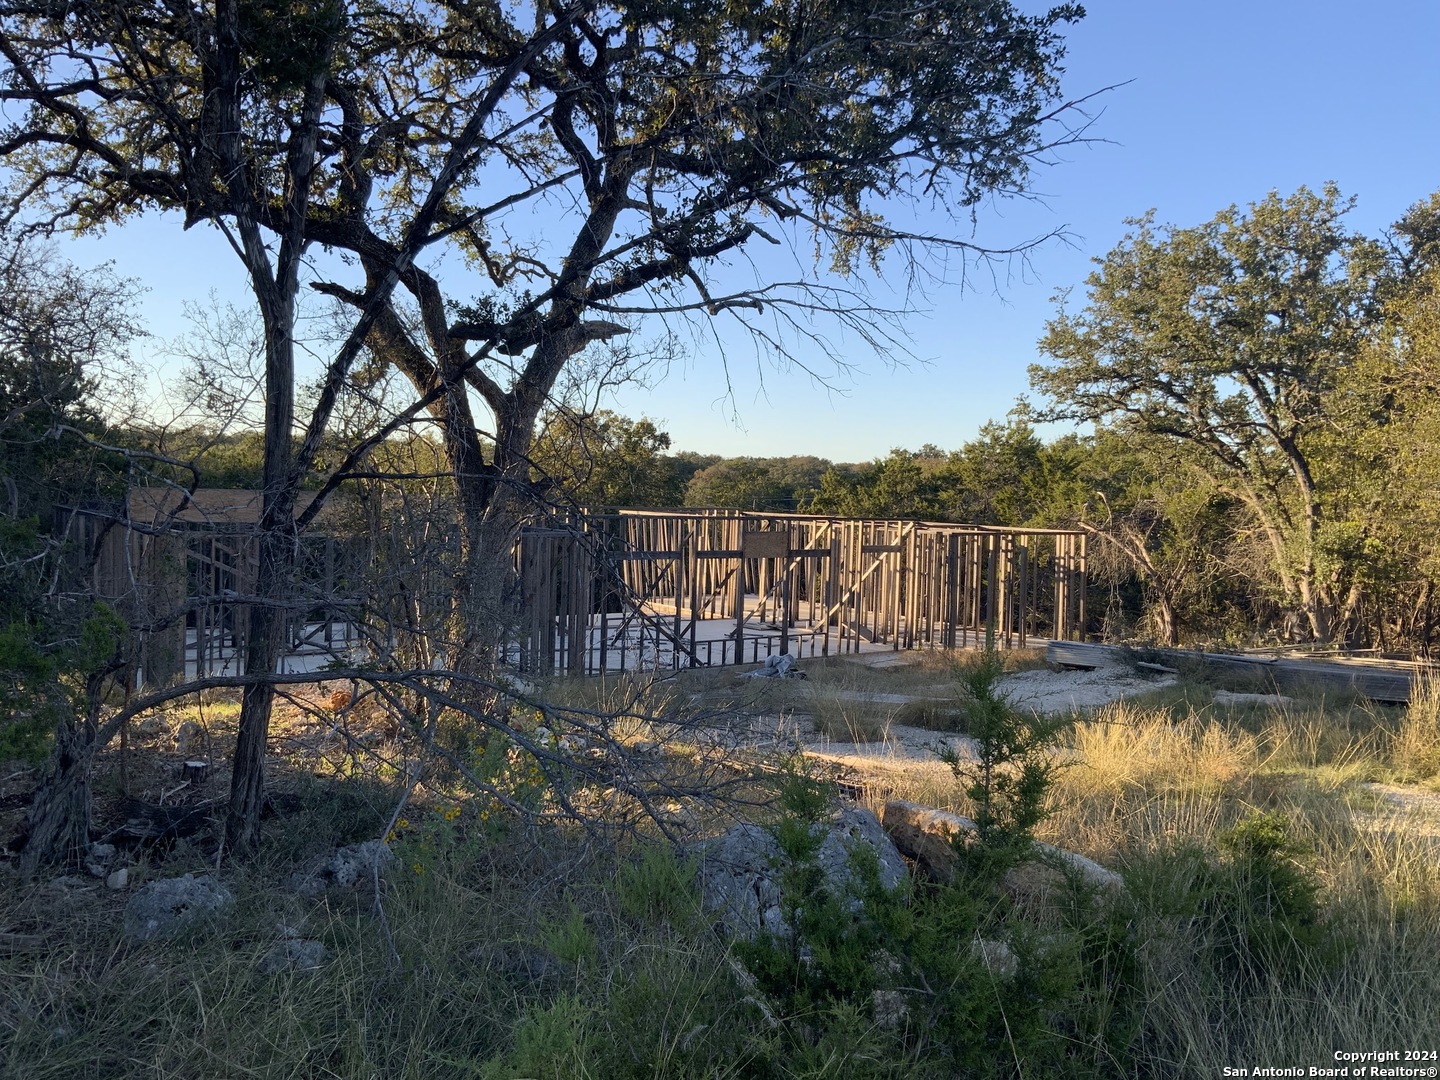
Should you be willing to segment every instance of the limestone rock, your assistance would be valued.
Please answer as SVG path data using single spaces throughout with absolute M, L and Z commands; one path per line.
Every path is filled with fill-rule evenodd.
M 1014 903 L 1027 910 L 1040 910 L 1049 906 L 1064 894 L 1066 887 L 1066 878 L 1064 873 L 1053 866 L 1037 862 L 1025 862 L 1011 868 L 1006 873 L 1002 883 L 1004 894 Z
M 1066 872 L 1077 875 L 1085 884 L 1098 891 L 1113 893 L 1125 892 L 1125 884 L 1121 875 L 1082 855 L 1049 845 L 1037 842 L 1034 846 L 1039 853 L 1056 863 Z
M 572 978 L 578 969 L 575 963 L 561 959 L 547 949 L 531 943 L 517 942 L 481 947 L 470 954 L 477 960 L 506 977 L 521 983 L 542 984 L 553 984 Z
M 133 942 L 146 942 L 169 937 L 179 934 L 223 913 L 234 904 L 233 894 L 211 877 L 187 874 L 182 877 L 158 880 L 145 885 L 134 894 L 126 906 L 123 922 L 124 937 Z
M 908 1015 L 908 1007 L 904 994 L 897 990 L 875 989 L 872 995 L 872 1005 L 876 1026 L 882 1030 L 892 1030 L 902 1027 Z
M 109 874 L 106 879 L 106 884 L 109 889 L 116 891 L 120 891 L 127 888 L 129 883 L 129 873 L 128 868 L 122 867 Z
M 346 847 L 337 851 L 326 866 L 334 884 L 342 888 L 353 888 L 363 880 L 368 881 L 372 879 L 374 870 L 384 871 L 393 861 L 393 853 L 383 841 L 377 839 Z
M 1033 845 L 1039 859 L 1022 863 L 1008 870 L 1002 882 L 1003 891 L 1011 901 L 1028 908 L 1043 908 L 1059 899 L 1066 892 L 1069 878 L 1078 878 L 1096 897 L 1114 897 L 1126 892 L 1122 876 L 1081 855 L 1041 843 Z
M 704 910 L 716 914 L 727 933 L 736 938 L 752 939 L 762 932 L 782 937 L 790 934 L 782 913 L 780 880 L 783 870 L 783 853 L 769 829 L 745 822 L 698 846 L 701 857 L 698 873 Z M 813 826 L 825 833 L 814 859 L 827 889 L 838 897 L 850 896 L 851 909 L 858 911 L 860 905 L 854 894 L 857 884 L 851 854 L 858 847 L 869 847 L 878 859 L 880 882 L 885 889 L 894 889 L 908 874 L 902 859 L 873 814 L 861 808 L 845 808 L 829 823 Z
M 901 853 L 914 861 L 925 874 L 933 880 L 948 882 L 953 879 L 958 856 L 953 840 L 958 836 L 962 845 L 971 842 L 976 834 L 975 822 L 960 815 L 900 800 L 891 800 L 884 809 L 884 829 Z M 1121 875 L 1082 855 L 1036 841 L 1032 846 L 1038 862 L 1026 862 L 1008 872 L 1004 884 L 1007 894 L 1017 900 L 1043 901 L 1064 886 L 1065 875 L 1074 875 L 1096 892 L 1114 894 L 1123 892 L 1125 887 Z
M 188 720 L 180 725 L 175 736 L 176 751 L 183 756 L 189 755 L 192 749 L 197 747 L 204 734 L 204 730 L 197 722 Z
M 333 954 L 322 942 L 308 939 L 288 938 L 279 942 L 266 953 L 259 965 L 260 972 L 265 975 L 274 975 L 289 971 L 304 974 L 313 974 L 329 962 Z
M 986 939 L 976 936 L 971 943 L 971 955 L 985 966 L 987 970 L 997 977 L 1007 979 L 1013 978 L 1018 971 L 1018 959 L 1009 945 L 1002 941 Z
M 308 872 L 299 872 L 290 878 L 288 884 L 291 890 L 305 896 L 318 896 L 329 888 L 352 889 L 373 882 L 377 870 L 382 876 L 394 860 L 393 853 L 385 842 L 377 839 L 341 848 Z
M 85 866 L 90 875 L 97 878 L 105 878 L 109 872 L 109 867 L 116 855 L 116 848 L 113 844 L 105 843 L 91 843 L 86 851 Z

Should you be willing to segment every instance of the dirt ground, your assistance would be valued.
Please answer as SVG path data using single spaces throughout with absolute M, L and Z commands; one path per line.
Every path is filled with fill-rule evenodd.
M 142 830 L 141 820 L 149 817 L 151 826 L 190 811 L 202 811 L 220 805 L 230 787 L 230 752 L 234 744 L 239 701 L 208 692 L 198 702 L 180 703 L 136 720 L 97 759 L 92 778 L 92 837 L 124 840 L 129 823 Z M 396 727 L 376 702 L 354 701 L 348 683 L 320 684 L 287 694 L 275 704 L 267 757 L 267 789 L 275 806 L 284 807 L 287 797 L 314 777 L 333 777 L 357 766 L 359 757 L 392 759 L 400 751 L 392 742 Z M 0 767 L 0 857 L 14 856 L 23 842 L 30 804 L 42 770 L 13 763 Z

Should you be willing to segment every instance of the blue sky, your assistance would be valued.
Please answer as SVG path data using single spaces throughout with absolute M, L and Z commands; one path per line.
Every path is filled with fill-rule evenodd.
M 1440 68 L 1433 53 L 1440 38 L 1440 0 L 1381 0 L 1364 5 L 1323 0 L 1211 0 L 1205 4 L 1152 0 L 1095 0 L 1068 36 L 1066 88 L 1071 97 L 1125 82 L 1093 103 L 1095 144 L 1065 150 L 1062 161 L 1034 178 L 1040 200 L 983 207 L 976 241 L 1004 247 L 1063 227 L 1071 243 L 1050 242 L 999 273 L 930 288 L 910 302 L 928 310 L 905 319 L 913 358 L 900 367 L 884 363 L 857 340 L 837 339 L 849 371 L 824 388 L 805 375 L 759 362 L 742 336 L 724 334 L 731 392 L 714 341 L 704 334 L 688 338 L 689 355 L 649 389 L 629 388 L 614 403 L 623 413 L 650 416 L 671 433 L 676 448 L 731 455 L 814 454 L 855 462 L 929 442 L 951 449 L 972 438 L 986 419 L 1000 419 L 1027 388 L 1026 372 L 1059 288 L 1081 285 L 1093 258 L 1112 248 L 1125 232 L 1124 219 L 1154 207 L 1160 221 L 1186 226 L 1209 219 L 1222 207 L 1333 180 L 1359 203 L 1349 220 L 1356 231 L 1375 233 L 1440 185 Z M 139 306 L 157 338 L 182 331 L 181 303 L 204 300 L 211 289 L 246 302 L 238 262 L 216 237 L 182 233 L 170 221 L 147 221 L 98 239 L 71 242 L 67 254 L 81 264 L 108 258 L 149 287 Z M 900 301 L 900 276 L 894 267 L 872 288 L 879 303 Z M 801 358 L 818 370 L 832 370 L 830 357 L 800 349 Z

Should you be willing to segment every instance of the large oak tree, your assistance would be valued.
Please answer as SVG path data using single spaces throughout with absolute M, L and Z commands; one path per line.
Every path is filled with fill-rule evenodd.
M 1197 456 L 1221 491 L 1240 501 L 1267 547 L 1280 592 L 1312 640 L 1328 642 L 1348 623 L 1362 592 L 1353 561 L 1327 557 L 1341 486 L 1326 482 L 1326 470 L 1340 463 L 1330 431 L 1334 398 L 1373 334 L 1391 266 L 1380 244 L 1347 231 L 1343 217 L 1353 204 L 1329 185 L 1319 194 L 1303 188 L 1287 198 L 1274 193 L 1243 211 L 1233 206 L 1199 227 L 1157 229 L 1149 215 L 1132 223 L 1136 229 L 1102 260 L 1087 281 L 1086 305 L 1077 312 L 1063 307 L 1039 345 L 1053 363 L 1031 368 L 1032 383 L 1053 401 L 1044 418 L 1100 422 L 1185 446 Z
M 938 246 L 967 250 L 974 209 L 988 196 L 1026 190 L 1032 165 L 1052 146 L 1081 137 L 1057 91 L 1063 26 L 1083 13 L 1073 4 L 1026 16 L 1004 0 L 793 0 L 761 3 L 561 0 L 522 6 L 472 0 L 215 0 L 212 6 L 165 0 L 57 5 L 39 0 L 2 0 L 0 50 L 10 123 L 0 144 L 11 170 L 11 212 L 39 224 L 97 229 L 157 207 L 223 229 L 248 272 L 267 337 L 267 406 L 260 572 L 247 663 L 253 673 L 276 669 L 296 537 L 324 500 L 297 518 L 294 502 L 362 345 L 406 373 L 417 395 L 403 420 L 423 415 L 440 427 L 457 488 L 464 560 L 452 663 L 463 664 L 494 643 L 501 564 L 530 480 L 529 448 L 546 401 L 568 361 L 591 342 L 619 335 L 645 314 L 745 319 L 764 343 L 824 312 L 869 335 L 874 311 L 840 280 L 898 247 L 909 255 Z M 314 409 L 295 438 L 295 316 L 302 283 L 336 298 L 357 314 L 345 343 L 328 362 Z M 272 690 L 260 681 L 246 692 L 228 833 L 242 849 L 257 842 L 262 758 Z M 783 278 L 748 250 L 769 243 L 813 246 L 813 261 L 792 259 Z M 941 209 L 933 231 L 906 224 L 919 204 Z M 366 453 L 357 445 L 328 482 L 332 488 Z M 316 249 L 342 256 L 307 264 Z

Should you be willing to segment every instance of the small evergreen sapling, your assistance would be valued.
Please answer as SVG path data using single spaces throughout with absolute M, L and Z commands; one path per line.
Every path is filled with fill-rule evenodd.
M 1034 828 L 1046 817 L 1046 802 L 1058 765 L 1051 749 L 1059 732 L 1070 722 L 1068 718 L 1050 718 L 1016 709 L 996 688 L 1004 666 L 998 654 L 989 650 L 961 670 L 960 677 L 967 697 L 966 712 L 969 734 L 975 745 L 973 758 L 951 747 L 941 751 L 941 757 L 951 768 L 971 804 L 978 842 L 959 846 L 967 870 L 983 880 L 996 882 L 1008 870 L 1031 854 Z

